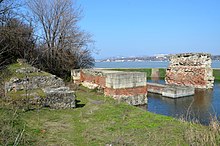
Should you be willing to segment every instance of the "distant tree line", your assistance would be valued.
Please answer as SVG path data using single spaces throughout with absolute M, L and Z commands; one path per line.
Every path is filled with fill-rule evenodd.
M 94 65 L 94 60 L 91 55 L 91 51 L 90 46 L 93 42 L 90 34 L 80 29 L 78 25 L 82 10 L 76 6 L 72 0 L 31 0 L 24 5 L 14 0 L 0 0 L 0 64 L 1 68 L 8 64 L 15 62 L 19 58 L 24 58 L 31 64 L 39 68 L 57 75 L 61 77 L 69 76 L 70 69 L 89 68 Z M 21 7 L 23 8 L 22 12 L 17 11 Z M 27 7 L 24 11 L 24 6 Z M 30 15 L 24 14 L 25 12 Z

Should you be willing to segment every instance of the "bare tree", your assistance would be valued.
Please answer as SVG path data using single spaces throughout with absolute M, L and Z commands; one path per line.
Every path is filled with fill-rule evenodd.
M 47 68 L 54 73 L 59 70 L 56 69 L 63 69 L 80 68 L 79 63 L 77 63 L 77 57 L 83 50 L 87 50 L 86 56 L 91 58 L 88 62 L 87 67 L 92 66 L 94 61 L 91 56 L 90 51 L 86 48 L 87 44 L 92 42 L 89 34 L 85 32 L 80 30 L 77 24 L 80 18 L 81 10 L 80 8 L 76 8 L 72 0 L 31 0 L 28 5 L 36 21 L 37 18 L 40 27 L 37 32 L 40 36 L 42 45 L 41 46 L 41 52 L 44 52 L 43 58 L 47 60 L 43 62 L 45 66 L 46 63 Z
M 18 7 L 19 6 L 18 1 L 12 0 L 0 0 L 0 69 L 4 67 L 6 65 L 13 62 L 13 60 L 16 60 L 16 58 L 25 58 L 24 54 L 34 46 L 31 47 L 33 39 L 32 40 L 33 36 L 32 37 L 33 32 L 32 28 L 20 20 L 17 13 L 15 12 Z
M 1 16 L 6 13 L 10 10 L 11 10 L 13 6 L 13 2 L 9 0 L 0 0 L 0 16 Z

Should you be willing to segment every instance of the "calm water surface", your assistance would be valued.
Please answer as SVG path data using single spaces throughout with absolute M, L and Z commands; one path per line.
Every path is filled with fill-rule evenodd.
M 203 124 L 207 124 L 210 122 L 210 118 L 216 116 L 220 121 L 220 83 L 219 81 L 215 81 L 214 88 L 212 89 L 196 89 L 195 94 L 194 96 L 185 97 L 181 98 L 175 99 L 164 97 L 158 94 L 154 94 L 148 93 L 148 105 L 144 107 L 147 110 L 151 112 L 164 115 L 171 116 L 178 118 L 183 118 L 191 121 L 192 120 L 196 120 Z M 165 82 L 161 80 L 160 80 L 160 82 Z
M 183 118 L 189 120 L 197 120 L 201 123 L 204 124 L 208 124 L 210 121 L 210 117 L 216 116 L 220 122 L 220 82 L 215 80 L 214 87 L 215 88 L 207 90 L 197 89 L 194 96 L 185 97 L 176 99 L 173 99 L 160 96 L 162 95 L 148 93 L 148 105 L 143 107 L 141 107 L 151 112 L 164 115 L 171 116 L 178 118 Z M 165 68 L 168 66 L 169 62 L 99 62 L 95 64 L 95 67 L 100 68 Z M 220 68 L 220 61 L 213 61 L 212 66 L 214 68 Z M 162 80 L 156 80 L 152 81 L 150 80 L 147 82 L 153 82 L 164 83 L 164 81 Z

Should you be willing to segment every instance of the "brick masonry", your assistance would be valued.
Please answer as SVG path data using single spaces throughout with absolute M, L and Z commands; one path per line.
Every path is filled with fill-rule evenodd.
M 80 75 L 80 80 L 82 84 L 83 85 L 91 89 L 97 88 L 101 88 L 106 96 L 110 96 L 120 101 L 124 101 L 130 104 L 135 105 L 146 104 L 147 102 L 147 92 L 146 79 L 146 75 L 145 73 L 133 72 L 110 71 L 109 70 L 89 69 L 84 69 L 86 70 L 81 70 Z M 78 77 L 72 77 L 74 78 L 72 79 L 76 78 Z M 71 72 L 75 72 L 74 70 Z M 79 74 L 74 74 L 77 75 Z
M 117 89 L 109 88 L 105 88 L 104 91 L 105 95 L 111 96 L 118 95 L 126 95 L 130 96 L 133 95 L 146 94 L 147 92 L 147 87 L 145 86 L 140 87 L 126 88 Z
M 106 77 L 104 76 L 91 74 L 87 71 L 88 72 L 81 71 L 81 75 L 80 79 L 83 83 L 84 81 L 95 84 L 103 88 L 105 87 L 106 81 Z
M 200 53 L 184 53 L 186 54 L 181 54 L 173 55 L 170 59 L 170 64 L 166 71 L 166 75 L 165 80 L 166 84 L 170 84 L 179 85 L 189 86 L 197 88 L 212 88 L 214 82 L 213 71 L 211 67 L 211 56 L 210 54 Z

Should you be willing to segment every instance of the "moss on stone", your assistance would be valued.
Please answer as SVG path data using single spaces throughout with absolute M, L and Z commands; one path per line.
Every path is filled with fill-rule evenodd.
M 37 96 L 45 98 L 46 96 L 46 94 L 42 91 L 43 90 L 39 88 L 37 89 L 27 90 L 11 91 L 6 94 L 6 96 L 13 100 L 18 100 L 28 98 L 33 98 Z
M 17 69 L 26 68 L 31 68 L 32 66 L 28 64 L 24 64 L 14 63 L 16 64 L 12 64 L 7 67 L 3 72 L 7 72 L 5 73 L 9 74 L 5 79 L 5 81 L 8 81 L 11 77 L 24 78 L 28 77 L 41 76 L 48 76 L 52 74 L 42 71 L 38 72 L 24 73 L 20 73 L 16 72 Z

